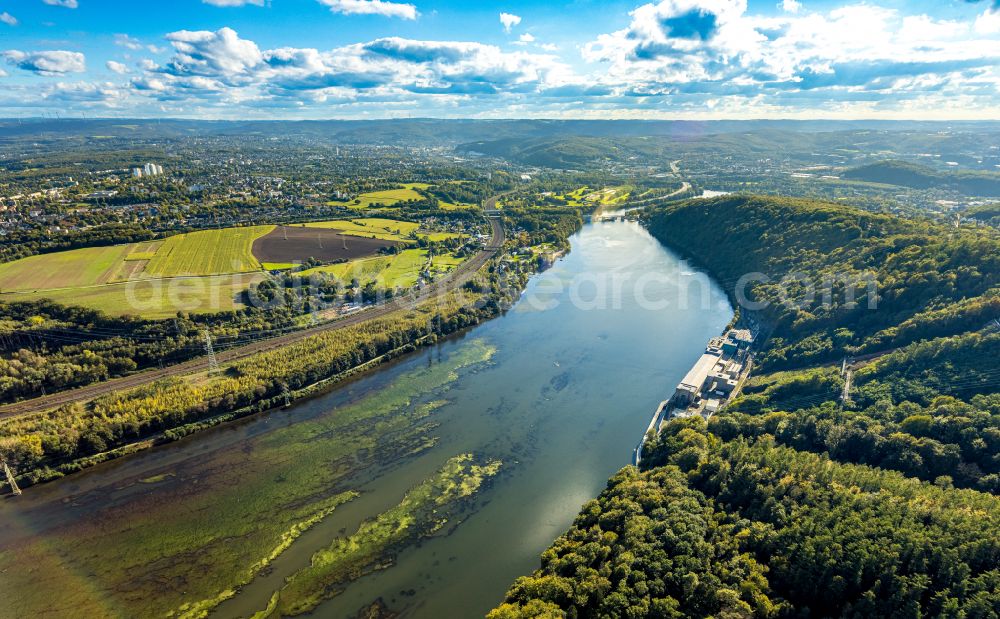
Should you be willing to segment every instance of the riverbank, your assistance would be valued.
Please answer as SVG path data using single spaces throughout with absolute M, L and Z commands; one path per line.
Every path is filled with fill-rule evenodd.
M 499 602 L 509 582 L 537 567 L 537 556 L 573 521 L 581 506 L 600 492 L 610 475 L 627 463 L 637 435 L 649 422 L 648 411 L 681 377 L 706 340 L 727 325 L 733 313 L 716 287 L 709 309 L 681 308 L 676 297 L 691 268 L 634 223 L 591 224 L 572 237 L 570 254 L 531 280 L 521 301 L 501 316 L 356 376 L 315 397 L 195 433 L 179 441 L 82 471 L 58 483 L 39 485 L 16 500 L 0 501 L 0 592 L 20 617 L 47 614 L 152 617 L 234 590 L 212 613 L 216 618 L 245 617 L 264 609 L 286 579 L 310 564 L 313 555 L 399 505 L 409 491 L 434 476 L 450 458 L 460 454 L 504 462 L 500 473 L 478 491 L 473 504 L 438 534 L 393 550 L 391 566 L 353 581 L 315 610 L 317 616 L 348 617 L 382 599 L 385 607 L 414 619 L 482 615 Z M 636 302 L 631 283 L 591 309 L 578 308 L 565 288 L 543 309 L 530 302 L 558 283 L 593 273 L 619 273 L 633 282 L 651 270 L 666 275 L 648 292 L 671 301 L 670 311 L 649 311 Z M 344 491 L 360 493 L 305 530 L 261 572 L 246 582 L 246 570 L 281 544 L 282 535 L 313 516 Z
M 247 354 L 232 350 L 218 357 L 230 361 L 207 373 L 195 362 L 163 370 L 163 377 L 138 375 L 90 387 L 97 395 L 86 402 L 78 402 L 86 388 L 51 396 L 71 403 L 38 415 L 10 416 L 0 421 L 1 458 L 16 471 L 16 484 L 25 487 L 53 480 L 94 465 L 145 450 L 218 424 L 262 412 L 321 391 L 334 383 L 432 341 L 498 315 L 514 301 L 530 274 L 521 272 L 501 282 L 489 276 L 489 260 L 502 250 L 505 238 L 503 223 L 496 217 L 490 218 L 493 234 L 486 249 L 450 275 L 442 285 L 466 286 L 478 278 L 475 293 L 462 288 L 435 298 L 435 288 L 421 291 L 412 299 L 396 299 L 379 308 L 337 322 L 247 346 Z M 129 385 L 136 382 L 132 389 L 110 390 L 118 384 Z M 339 353 L 331 359 L 331 347 Z
M 376 367 L 382 363 L 499 315 L 518 297 L 524 281 L 516 278 L 506 280 L 505 285 L 517 284 L 517 289 L 492 288 L 482 293 L 455 293 L 443 305 L 439 300 L 365 322 L 332 335 L 324 334 L 279 350 L 263 353 L 222 367 L 219 375 L 213 376 L 204 372 L 97 399 L 84 410 L 77 404 L 42 415 L 4 421 L 0 435 L 41 437 L 42 442 L 56 440 L 54 433 L 64 427 L 75 428 L 77 436 L 90 436 L 89 443 L 114 447 L 57 461 L 42 456 L 31 462 L 24 453 L 17 457 L 17 482 L 23 488 L 59 478 L 82 469 L 188 436 L 192 433 L 230 421 L 266 411 L 324 392 L 340 381 Z M 144 423 L 134 415 L 140 409 L 147 427 L 154 430 L 160 423 L 155 415 L 169 415 L 174 421 L 166 429 L 151 433 L 138 427 L 130 434 L 113 435 L 120 422 Z

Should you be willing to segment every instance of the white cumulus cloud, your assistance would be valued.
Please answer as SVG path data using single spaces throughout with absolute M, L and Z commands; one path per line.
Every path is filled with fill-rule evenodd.
M 125 64 L 115 61 L 108 61 L 105 66 L 111 71 L 117 74 L 123 75 L 129 73 L 129 69 Z
M 143 48 L 142 42 L 126 34 L 114 34 L 114 44 L 132 50 L 139 50 Z
M 6 12 L 0 12 L 0 22 L 1 22 L 10 26 L 15 26 L 18 24 L 18 20 L 14 16 L 9 13 L 5 11 Z
M 416 6 L 412 4 L 393 2 L 385 0 L 318 0 L 322 4 L 329 7 L 333 12 L 350 15 L 379 15 L 387 17 L 396 17 L 404 19 L 413 20 L 418 16 Z
M 664 0 L 635 8 L 628 28 L 602 35 L 584 47 L 585 60 L 608 63 L 607 79 L 636 94 L 674 94 L 790 97 L 806 92 L 818 99 L 821 92 L 830 97 L 871 97 L 873 92 L 936 91 L 951 87 L 973 75 L 996 72 L 995 58 L 1000 57 L 1000 41 L 994 39 L 970 40 L 968 23 L 934 19 L 924 15 L 901 15 L 899 11 L 862 3 L 845 5 L 826 12 L 770 17 L 749 14 L 746 0 Z
M 989 35 L 1000 33 L 1000 6 L 998 9 L 990 10 L 986 10 L 983 14 L 979 15 L 974 23 L 974 29 L 978 34 Z
M 132 89 L 143 96 L 169 101 L 227 99 L 264 106 L 327 102 L 412 100 L 416 96 L 443 99 L 513 96 L 531 92 L 545 92 L 575 81 L 571 68 L 552 55 L 523 52 L 506 52 L 495 46 L 475 42 L 418 40 L 390 37 L 324 50 L 288 47 L 263 50 L 228 27 L 217 31 L 177 32 L 166 35 L 176 53 L 162 66 L 148 61 L 140 66 L 144 74 L 131 80 Z
M 510 33 L 513 26 L 519 25 L 523 19 L 519 16 L 511 13 L 501 12 L 499 16 L 499 20 L 506 32 Z
M 205 31 L 180 31 L 168 34 L 166 38 L 173 46 L 176 53 L 167 66 L 166 71 L 180 75 L 223 75 L 234 79 L 246 74 L 263 61 L 263 54 L 254 42 L 239 38 L 238 34 L 230 28 L 223 28 L 215 32 Z
M 797 0 L 783 0 L 779 6 L 785 11 L 793 14 L 797 13 L 801 10 L 802 6 L 801 2 Z
M 999 115 L 1000 104 L 1000 7 L 995 0 L 954 3 L 952 10 L 937 13 L 930 4 L 845 0 L 834 3 L 803 0 L 773 0 L 760 4 L 746 0 L 637 0 L 623 28 L 580 41 L 566 33 L 559 45 L 538 41 L 517 14 L 500 13 L 500 23 L 509 36 L 503 47 L 475 42 L 387 37 L 319 49 L 294 47 L 294 39 L 268 47 L 240 37 L 233 28 L 169 33 L 162 49 L 124 34 L 114 36 L 129 62 L 106 61 L 102 77 L 129 72 L 116 88 L 93 77 L 94 84 L 7 80 L 1 90 L 27 105 L 112 105 L 142 112 L 167 110 L 184 115 L 222 117 L 295 110 L 300 116 L 390 114 L 405 111 L 431 115 L 650 116 L 896 116 Z M 25 71 L 52 77 L 86 71 L 85 57 L 77 52 L 0 50 L 0 65 L 11 73 Z M 315 0 L 338 14 L 418 18 L 415 0 Z M 270 0 L 201 0 L 217 6 L 271 5 Z M 584 62 L 569 57 L 579 49 Z
M 30 71 L 39 75 L 50 76 L 62 75 L 68 73 L 81 73 L 86 70 L 84 53 L 59 50 L 28 52 L 17 50 L 8 50 L 0 53 L 0 54 L 9 64 L 26 71 Z
M 72 9 L 78 8 L 78 0 L 43 0 L 44 4 L 52 6 L 57 6 Z

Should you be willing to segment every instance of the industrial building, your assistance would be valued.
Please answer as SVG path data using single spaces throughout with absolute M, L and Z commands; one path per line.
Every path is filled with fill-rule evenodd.
M 705 408 L 706 412 L 714 414 L 736 389 L 745 366 L 747 354 L 753 340 L 750 330 L 734 330 L 729 331 L 722 337 L 713 338 L 709 343 L 704 353 L 694 365 L 677 387 L 670 401 L 671 405 L 678 408 L 688 408 L 694 405 Z

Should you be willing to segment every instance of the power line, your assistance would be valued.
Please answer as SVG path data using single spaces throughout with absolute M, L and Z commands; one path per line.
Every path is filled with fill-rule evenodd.
M 13 473 L 7 464 L 5 460 L 3 460 L 2 465 L 9 484 L 14 495 L 21 495 L 22 493 L 16 482 L 15 478 Z
M 208 357 L 209 367 L 209 375 L 213 375 L 219 373 L 219 365 L 214 351 L 210 332 L 207 329 L 203 331 L 205 340 L 205 349 Z

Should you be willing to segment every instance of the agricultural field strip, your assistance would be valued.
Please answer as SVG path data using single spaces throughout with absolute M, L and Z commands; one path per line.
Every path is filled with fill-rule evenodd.
M 232 275 L 252 275 L 254 272 L 233 272 L 229 273 L 220 273 L 208 275 L 181 275 L 147 278 L 138 278 L 130 280 L 116 281 L 100 284 L 81 285 L 58 288 L 35 288 L 20 290 L 3 290 L 0 294 L 0 301 L 5 297 L 19 295 L 32 295 L 37 293 L 54 292 L 63 292 L 67 291 L 122 287 L 131 284 L 147 284 L 161 281 L 182 280 L 205 280 Z
M 0 265 L 0 290 L 5 292 L 17 290 L 27 291 L 51 288 L 55 289 L 72 288 L 81 285 L 97 285 L 105 283 L 117 265 L 124 262 L 123 257 L 131 251 L 131 245 L 79 249 L 57 253 L 32 256 L 16 261 Z
M 169 276 L 176 275 L 211 275 L 255 271 L 261 268 L 260 262 L 253 256 L 252 245 L 256 239 L 269 233 L 276 228 L 272 225 L 238 228 L 227 228 L 219 230 L 206 230 L 168 237 L 146 266 L 145 273 L 151 275 Z
M 322 266 L 302 271 L 299 275 L 308 276 L 314 273 L 327 273 L 343 280 L 357 279 L 361 284 L 382 279 L 384 284 L 390 287 L 409 287 L 417 282 L 423 270 L 429 269 L 439 273 L 450 270 L 458 266 L 463 261 L 448 254 L 431 256 L 427 250 L 417 249 L 409 249 L 393 256 L 378 256 L 358 259 L 350 262 Z
M 0 296 L 0 300 L 11 301 L 40 299 L 44 298 L 66 305 L 77 305 L 102 311 L 111 315 L 137 313 L 147 319 L 160 319 L 172 317 L 179 310 L 199 312 L 206 303 L 211 304 L 205 311 L 224 311 L 236 308 L 235 297 L 249 286 L 260 281 L 266 276 L 262 273 L 243 273 L 239 274 L 201 276 L 180 276 L 168 278 L 143 279 L 86 287 L 76 287 L 60 290 L 10 292 Z M 184 286 L 169 292 L 162 288 L 168 281 L 191 282 L 194 286 Z M 176 306 L 174 294 L 182 294 L 184 306 Z M 135 302 L 142 304 L 142 309 L 131 305 Z M 157 303 L 158 299 L 168 304 Z M 220 305 L 211 305 L 216 300 Z
M 391 301 L 362 312 L 355 313 L 308 329 L 230 349 L 217 354 L 219 363 L 228 363 L 257 353 L 276 349 L 326 331 L 335 330 L 362 323 L 371 319 L 383 317 L 396 311 L 412 309 L 424 301 L 440 294 L 441 290 L 460 287 L 472 278 L 502 247 L 505 240 L 505 233 L 501 221 L 491 218 L 492 234 L 490 243 L 474 257 L 462 263 L 445 278 L 411 296 L 395 298 Z M 168 377 L 198 372 L 204 369 L 205 359 L 197 359 L 162 369 L 149 370 L 120 378 L 0 407 L 0 419 L 40 413 L 69 403 L 87 401 L 114 391 L 136 387 Z M 495 208 L 495 198 L 487 201 L 487 210 Z
M 0 265 L 0 296 L 64 291 L 124 285 L 136 280 L 167 280 L 197 278 L 251 272 L 263 268 L 249 249 L 255 239 L 268 233 L 274 226 L 257 226 L 250 228 L 229 228 L 221 230 L 207 230 L 169 237 L 164 240 L 94 248 L 85 248 L 35 256 Z M 418 229 L 418 223 L 372 218 L 368 219 L 315 222 L 305 225 L 311 227 L 336 229 L 349 236 L 376 236 L 385 240 L 408 240 L 403 237 Z M 151 264 L 162 249 L 170 253 L 185 252 L 194 257 L 200 255 L 197 248 L 206 246 L 218 248 L 213 242 L 220 234 L 223 239 L 239 241 L 221 252 L 213 251 L 209 264 L 198 272 L 155 275 L 156 266 Z M 257 265 L 253 268 L 211 270 L 212 263 L 221 263 L 235 255 L 246 264 L 251 259 Z M 129 273 L 125 279 L 116 279 L 115 274 L 135 268 L 125 264 L 131 262 L 146 262 L 145 269 Z M 425 235 L 431 240 L 441 240 L 454 237 L 454 233 L 430 232 Z M 25 284 L 26 281 L 36 282 L 40 272 L 44 274 L 43 282 Z M 198 238 L 203 233 L 211 234 L 212 238 Z M 191 237 L 195 237 L 197 245 L 190 243 Z M 46 285 L 46 282 L 54 282 L 60 285 Z
M 405 237 L 419 229 L 419 223 L 377 218 L 365 218 L 363 219 L 339 220 L 312 222 L 304 224 L 305 227 L 330 229 L 337 230 L 346 235 L 357 236 L 372 236 L 386 240 L 406 240 Z

